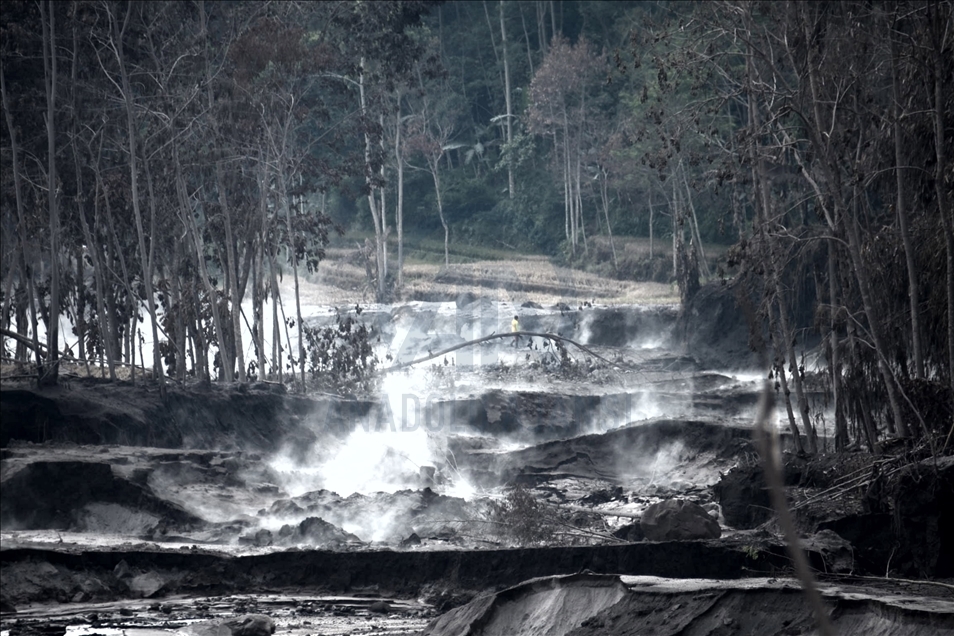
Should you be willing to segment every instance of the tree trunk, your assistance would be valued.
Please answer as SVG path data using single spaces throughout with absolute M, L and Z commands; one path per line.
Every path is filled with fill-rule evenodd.
M 109 196 L 104 183 L 100 181 L 98 186 L 104 193 L 104 203 L 106 215 L 105 227 L 112 242 L 113 258 L 119 263 L 121 276 L 116 278 L 126 292 L 126 301 L 132 315 L 130 319 L 132 324 L 124 333 L 124 343 L 119 343 L 120 332 L 118 315 L 115 321 L 114 327 L 117 340 L 115 347 L 123 362 L 130 366 L 133 382 L 135 378 L 135 370 L 134 359 L 130 357 L 129 333 L 135 326 L 135 320 L 138 315 L 138 307 L 137 296 L 131 285 L 131 279 L 124 254 L 116 230 L 111 209 Z M 97 172 L 97 178 L 102 176 Z M 120 356 L 120 351 L 124 352 Z
M 158 356 L 158 342 L 157 319 L 155 307 L 155 299 L 153 291 L 151 250 L 147 252 L 145 240 L 145 234 L 141 211 L 138 178 L 138 146 L 132 90 L 123 50 L 123 37 L 130 20 L 133 8 L 131 4 L 127 9 L 124 23 L 121 30 L 115 15 L 111 13 L 114 39 L 113 45 L 120 73 L 122 95 L 125 111 L 128 137 L 130 184 L 132 204 L 137 233 L 144 284 L 148 307 L 153 330 L 155 356 Z M 154 370 L 155 377 L 162 387 L 165 376 L 160 362 Z
M 47 2 L 40 2 L 41 22 L 43 34 L 43 55 L 45 84 L 47 101 L 46 124 L 48 160 L 47 175 L 47 185 L 50 239 L 50 265 L 51 275 L 50 298 L 50 311 L 47 337 L 48 367 L 43 374 L 37 374 L 40 384 L 56 385 L 59 369 L 60 266 L 59 227 L 60 223 L 57 198 L 59 187 L 56 169 L 56 139 L 55 116 L 57 84 L 57 57 L 55 35 L 55 10 L 52 0 Z
M 229 206 L 221 164 L 217 162 L 215 168 L 218 197 L 225 224 L 226 236 L 226 265 L 229 271 L 229 278 L 231 297 L 231 313 L 232 317 L 234 358 L 239 382 L 246 382 L 246 368 L 244 358 L 241 316 L 242 295 L 239 288 L 239 269 L 237 261 L 236 249 L 231 220 L 231 210 Z
M 614 269 L 619 271 L 618 260 L 610 222 L 609 211 L 608 176 L 605 169 L 601 169 L 600 191 L 603 210 L 607 226 L 607 231 L 610 241 L 614 265 Z
M 928 21 L 932 23 L 933 65 L 933 80 L 934 102 L 932 115 L 935 135 L 935 187 L 939 213 L 945 238 L 947 279 L 947 325 L 948 347 L 948 378 L 950 383 L 951 395 L 954 395 L 954 223 L 945 178 L 945 172 L 948 168 L 945 145 L 946 128 L 946 115 L 942 95 L 945 80 L 942 73 L 942 61 L 946 44 L 941 38 L 941 25 L 950 23 L 950 18 L 937 17 Z M 950 28 L 942 32 L 946 35 L 950 33 Z M 929 15 L 933 16 L 933 9 Z
M 261 295 L 260 282 L 261 256 L 259 246 L 260 242 L 256 239 L 254 246 L 255 254 L 253 260 L 251 275 L 252 287 L 252 313 L 253 317 L 251 329 L 252 342 L 254 347 L 256 356 L 255 361 L 255 366 L 257 371 L 254 379 L 262 380 L 264 375 L 263 358 L 264 358 L 260 342 L 259 335 L 262 329 L 261 310 Z M 251 380 L 254 378 L 250 375 L 248 379 Z
M 776 377 L 782 390 L 790 431 L 791 431 L 796 452 L 800 454 L 804 454 L 804 445 L 796 421 L 791 401 L 791 397 L 785 370 L 785 347 L 784 340 L 787 336 L 777 320 L 772 317 L 773 312 L 770 306 L 768 314 L 775 334 L 776 346 L 775 362 L 774 366 Z
M 759 145 L 759 138 L 762 133 L 759 108 L 755 96 L 755 70 L 751 49 L 747 58 L 748 100 L 749 116 L 751 129 L 750 156 L 758 201 L 756 212 L 763 239 L 763 250 L 767 250 L 772 281 L 780 315 L 775 329 L 777 358 L 782 358 L 776 365 L 777 377 L 784 392 L 790 427 L 799 453 L 804 450 L 792 409 L 784 366 L 787 352 L 793 366 L 797 397 L 800 411 L 812 454 L 816 452 L 816 440 L 809 420 L 807 407 L 801 387 L 801 380 L 792 342 L 793 335 L 789 328 L 787 319 L 788 307 L 787 294 L 781 276 L 780 254 L 772 231 L 774 224 L 770 187 L 764 160 Z M 770 307 L 769 316 L 773 313 Z
M 15 293 L 15 314 L 17 326 L 17 333 L 24 335 L 24 340 L 18 342 L 15 354 L 15 359 L 19 362 L 26 364 L 29 360 L 29 349 L 25 343 L 29 341 L 27 310 L 27 306 L 30 302 L 30 298 L 27 293 L 24 283 L 26 276 L 23 272 L 21 266 L 20 277 L 20 283 L 17 287 Z M 20 259 L 24 258 L 20 253 Z M 39 344 L 34 341 L 33 345 Z
M 387 189 L 386 185 L 382 185 L 379 189 L 380 201 L 380 210 L 383 236 L 382 245 L 382 250 L 383 276 L 386 282 L 388 278 L 389 269 L 388 256 L 388 242 L 390 231 L 388 224 L 386 212 L 386 195 Z M 384 116 L 382 113 L 379 117 L 379 122 L 382 132 L 380 140 L 380 144 L 382 160 L 379 175 L 382 184 L 386 184 L 386 177 L 384 156 L 386 158 L 387 151 L 385 145 L 384 132 Z
M 857 210 L 858 192 L 853 198 L 855 202 L 850 218 L 843 218 L 848 239 L 848 248 L 858 281 L 864 309 L 869 321 L 869 326 L 872 338 L 878 358 L 879 369 L 886 387 L 894 422 L 901 436 L 908 437 L 910 433 L 902 415 L 893 377 L 885 357 L 886 348 L 883 343 L 883 338 L 881 332 L 880 320 L 874 308 L 873 291 L 861 252 L 861 241 L 858 227 Z M 889 429 L 893 428 L 889 421 Z
M 673 186 L 671 212 L 672 234 L 673 239 L 672 243 L 673 263 L 673 275 L 678 278 L 679 266 L 679 258 L 681 250 L 682 240 L 682 232 L 679 208 L 679 202 L 675 179 L 673 177 L 672 182 Z
M 170 309 L 174 314 L 175 326 L 174 341 L 176 356 L 175 377 L 180 382 L 185 381 L 187 368 L 186 351 L 186 332 L 184 302 L 182 291 L 182 281 L 177 271 L 184 257 L 181 242 L 176 242 L 174 259 L 169 279 L 171 296 Z
M 152 288 L 156 261 L 155 252 L 157 241 L 151 238 L 144 280 L 149 282 L 146 284 L 147 296 L 147 304 L 151 321 L 151 333 L 153 341 L 152 351 L 154 372 L 159 384 L 161 394 L 165 396 L 165 376 L 159 344 L 159 325 L 155 297 Z M 156 237 L 156 222 L 157 218 L 156 199 L 153 184 L 152 175 L 148 160 L 144 158 L 143 163 L 147 180 L 147 189 L 149 196 L 150 218 L 150 228 L 149 233 L 150 237 Z
M 846 416 L 842 402 L 840 346 L 838 331 L 838 315 L 839 309 L 837 291 L 837 244 L 834 238 L 828 240 L 829 323 L 830 369 L 832 384 L 832 398 L 835 422 L 835 451 L 843 451 L 849 443 L 849 439 Z
M 267 379 L 264 339 L 264 308 L 267 291 L 265 284 L 265 273 L 264 266 L 268 225 L 266 184 L 267 180 L 265 162 L 259 161 L 260 170 L 259 179 L 260 207 L 261 217 L 255 249 L 255 260 L 253 282 L 253 329 L 258 357 L 258 379 L 263 380 Z
M 518 3 L 518 8 L 520 13 L 522 26 L 524 32 L 527 56 L 528 60 L 529 76 L 534 77 L 534 68 L 532 56 L 531 46 L 529 38 L 529 34 L 526 23 L 525 17 L 522 9 L 525 3 Z
M 912 351 L 914 359 L 915 375 L 919 379 L 924 377 L 924 363 L 921 339 L 919 292 L 914 250 L 909 228 L 907 212 L 905 208 L 901 119 L 903 115 L 898 76 L 896 42 L 889 32 L 891 55 L 894 148 L 895 154 L 896 199 L 896 208 L 905 255 L 908 280 L 909 307 L 911 323 Z
M 790 329 L 788 322 L 787 315 L 789 308 L 787 297 L 782 281 L 777 280 L 776 284 L 781 330 L 785 339 L 784 344 L 790 364 L 790 368 L 795 387 L 797 404 L 805 433 L 808 439 L 809 451 L 813 456 L 818 453 L 817 435 L 810 418 L 808 402 L 804 393 L 801 373 L 794 347 L 794 333 Z
M 365 147 L 364 151 L 365 157 L 365 179 L 368 189 L 368 201 L 374 225 L 375 233 L 377 277 L 377 298 L 383 301 L 386 295 L 386 283 L 384 275 L 386 270 L 386 265 L 384 261 L 384 229 L 382 223 L 382 211 L 378 209 L 371 169 L 371 146 L 372 140 L 366 128 L 364 134 Z M 366 122 L 367 112 L 365 90 L 364 75 L 365 62 L 363 58 L 360 63 L 359 80 L 359 90 L 360 108 Z
M 26 234 L 26 225 L 24 203 L 22 193 L 22 177 L 19 159 L 19 147 L 7 90 L 5 80 L 5 73 L 0 65 L 0 92 L 5 120 L 10 138 L 13 172 L 13 177 L 17 216 L 17 235 L 20 247 L 19 253 L 21 261 L 20 265 L 21 273 L 20 287 L 25 293 L 24 301 L 29 305 L 29 315 L 32 331 L 33 351 L 38 369 L 42 368 L 42 358 L 38 335 L 38 323 L 32 279 L 33 275 L 27 256 L 28 246 L 28 238 Z M 18 320 L 18 329 L 26 325 L 21 326 Z
M 504 68 L 506 113 L 506 131 L 508 148 L 509 150 L 513 140 L 512 131 L 512 114 L 511 91 L 509 63 L 508 60 L 507 41 L 504 17 L 504 0 L 500 0 L 499 10 L 502 41 L 501 45 Z M 508 191 L 510 200 L 514 198 L 514 176 L 512 162 L 508 159 L 507 163 L 508 177 Z
M 444 230 L 444 245 L 445 267 L 449 267 L 449 227 L 446 221 L 443 210 L 440 175 L 439 177 L 441 155 L 427 157 L 430 165 L 430 169 L 434 182 L 436 198 L 441 223 Z
M 554 4 L 553 0 L 549 0 L 549 7 L 551 26 L 551 37 L 555 37 L 558 32 L 556 18 L 556 14 L 554 8 Z
M 96 190 L 102 194 L 106 218 L 104 223 L 99 217 L 100 208 L 97 206 L 94 224 L 93 239 L 97 239 L 95 228 L 104 228 L 103 258 L 101 260 L 106 266 L 107 270 L 103 272 L 103 288 L 106 293 L 106 312 L 109 328 L 104 336 L 112 341 L 112 348 L 116 356 L 116 362 L 124 362 L 122 342 L 120 340 L 121 334 L 118 303 L 119 297 L 119 290 L 117 284 L 110 284 L 106 276 L 106 271 L 113 272 L 113 276 L 124 289 L 129 290 L 126 282 L 125 269 L 126 263 L 122 256 L 122 252 L 118 252 L 113 234 L 112 215 L 109 203 L 109 194 L 103 181 L 101 172 L 96 171 Z M 110 263 L 115 265 L 117 261 L 123 270 L 123 277 L 119 279 Z
M 864 395 L 856 395 L 846 392 L 845 397 L 855 403 L 860 403 L 861 417 L 856 417 L 856 419 L 861 421 L 862 429 L 871 452 L 876 455 L 880 455 L 882 451 L 878 440 L 877 429 L 873 421 L 872 410 Z M 855 351 L 858 346 L 856 333 L 857 331 L 857 325 L 850 321 L 847 323 L 848 347 L 849 351 Z
M 808 439 L 809 451 L 812 455 L 817 454 L 817 437 L 809 416 L 809 408 L 803 389 L 801 375 L 794 347 L 794 331 L 789 327 L 788 316 L 790 307 L 787 288 L 782 276 L 784 267 L 782 249 L 779 241 L 774 233 L 775 221 L 772 205 L 770 186 L 764 161 L 756 145 L 758 141 L 753 141 L 754 164 L 757 178 L 757 185 L 761 198 L 759 208 L 763 235 L 770 263 L 772 284 L 775 294 L 778 311 L 778 355 L 782 360 L 777 366 L 791 420 L 793 435 L 798 436 L 798 430 L 791 411 L 789 391 L 784 371 L 785 360 L 786 356 L 791 366 L 792 379 L 795 387 L 797 404 L 805 433 Z M 754 127 L 759 125 L 758 110 L 753 110 L 751 115 Z M 799 452 L 803 451 L 800 438 L 798 441 Z
M 116 380 L 115 364 L 121 361 L 121 353 L 118 337 L 118 327 L 116 318 L 114 286 L 108 285 L 106 273 L 109 261 L 107 246 L 99 236 L 98 229 L 103 227 L 101 216 L 100 193 L 104 204 L 108 207 L 108 201 L 99 166 L 99 155 L 94 165 L 95 184 L 94 197 L 94 213 L 93 226 L 91 231 L 81 216 L 82 224 L 87 234 L 99 289 L 98 308 L 100 315 L 101 332 L 111 380 Z M 105 296 L 105 309 L 102 303 Z
M 564 191 L 565 225 L 565 237 L 568 243 L 572 246 L 570 223 L 570 211 L 569 204 L 568 183 L 566 171 L 566 166 L 565 149 L 564 147 L 563 160 L 563 183 Z M 555 130 L 553 133 L 554 148 L 554 152 L 559 152 L 560 148 L 558 144 L 558 139 Z
M 76 269 L 75 291 L 76 296 L 75 333 L 77 337 L 77 354 L 79 361 L 83 363 L 87 368 L 87 375 L 89 375 L 88 368 L 86 350 L 87 331 L 86 324 L 85 270 L 83 258 L 82 248 L 78 246 L 74 254 Z
M 680 159 L 680 171 L 683 178 L 683 182 L 687 195 L 687 201 L 689 205 L 690 217 L 690 234 L 694 237 L 699 261 L 701 262 L 701 269 L 702 273 L 707 279 L 711 277 L 711 273 L 707 261 L 703 247 L 701 236 L 698 226 L 697 216 L 691 192 L 686 175 L 686 172 Z
M 223 380 L 229 383 L 233 381 L 232 368 L 226 362 L 226 342 L 223 322 L 220 315 L 216 289 L 212 286 L 205 262 L 204 246 L 190 205 L 176 145 L 173 144 L 173 156 L 178 198 L 186 231 L 190 236 L 196 255 L 199 275 L 209 299 L 214 330 L 218 341 L 220 364 Z M 196 308 L 198 314 L 198 304 Z
M 654 216 L 654 211 L 652 199 L 652 189 L 650 186 L 648 199 L 649 205 L 649 257 L 651 261 L 654 256 L 654 234 L 653 230 Z
M 77 91 L 78 65 L 79 46 L 78 41 L 78 28 L 75 19 L 72 30 L 73 57 L 71 67 L 71 108 L 72 112 L 71 125 L 71 143 L 76 181 L 76 214 L 82 217 L 85 224 L 85 206 L 86 194 L 83 188 L 82 173 L 77 146 L 78 133 L 77 129 L 78 111 L 76 95 Z M 85 262 L 82 248 L 78 247 L 76 251 L 77 281 L 76 279 L 77 305 L 76 325 L 80 360 L 87 362 L 86 348 L 86 343 L 88 332 L 86 318 L 85 278 Z M 97 296 L 100 289 L 94 284 Z M 90 368 L 86 363 L 87 376 Z M 73 6 L 76 11 L 75 0 Z
M 873 293 L 868 272 L 861 254 L 861 241 L 858 229 L 857 208 L 859 195 L 857 183 L 851 196 L 852 206 L 851 213 L 842 212 L 842 198 L 844 194 L 838 166 L 833 163 L 828 145 L 822 141 L 821 137 L 826 128 L 822 125 L 821 106 L 813 64 L 813 60 L 809 59 L 807 70 L 813 106 L 814 126 L 810 126 L 807 131 L 815 153 L 821 160 L 830 194 L 836 210 L 836 216 L 842 220 L 848 241 L 849 256 L 859 285 L 864 310 L 867 317 L 878 359 L 879 370 L 886 388 L 893 418 L 900 431 L 902 436 L 908 436 L 908 429 L 903 419 L 891 371 L 887 364 L 886 357 L 887 350 L 882 336 L 880 316 L 876 313 L 873 301 Z M 811 40 L 809 26 L 806 21 L 803 25 L 805 37 Z M 859 136 L 856 154 L 860 154 L 863 138 Z M 889 430 L 895 425 L 889 422 Z
M 306 363 L 304 339 L 305 335 L 301 311 L 299 279 L 297 263 L 298 259 L 294 246 L 295 240 L 291 218 L 291 211 L 285 181 L 282 174 L 275 174 L 279 184 L 281 201 L 286 215 L 287 230 L 289 235 L 289 252 L 293 273 L 297 325 L 299 333 L 298 344 L 300 375 L 302 391 L 305 387 L 305 373 Z
M 283 349 L 281 343 L 281 323 L 279 318 L 280 293 L 278 284 L 276 256 L 274 244 L 269 252 L 269 263 L 270 285 L 272 296 L 273 332 L 272 368 L 274 373 L 276 373 L 279 381 L 283 381 L 282 355 Z
M 16 304 L 13 292 L 13 282 L 15 277 L 18 272 L 17 262 L 19 259 L 19 245 L 15 243 L 10 248 L 14 255 L 13 262 L 9 266 L 6 274 L 3 280 L 2 290 L 3 294 L 2 311 L 0 315 L 0 328 L 10 331 L 12 331 L 10 321 L 10 309 L 12 305 Z M 0 351 L 6 352 L 6 333 L 0 336 Z M 15 340 L 17 348 L 24 343 L 19 340 Z M 5 248 L 3 252 L 8 252 Z
M 575 168 L 573 176 L 573 187 L 575 188 L 574 199 L 578 222 L 578 225 L 584 249 L 584 253 L 588 252 L 588 249 L 582 209 L 582 197 L 581 193 L 582 139 L 583 134 L 582 129 L 585 113 L 584 105 L 586 101 L 581 97 L 579 125 L 581 125 L 576 137 L 575 152 Z
M 219 206 L 223 216 L 226 234 L 226 264 L 231 302 L 231 311 L 233 336 L 231 353 L 224 342 L 220 342 L 220 360 L 223 366 L 228 366 L 231 372 L 233 365 L 237 366 L 239 382 L 246 382 L 246 371 L 242 341 L 241 310 L 242 296 L 239 291 L 239 270 L 232 227 L 232 211 L 228 203 L 226 186 L 220 158 L 218 155 L 215 159 L 215 176 Z M 208 109 L 212 116 L 212 127 L 216 137 L 218 137 L 218 122 L 214 113 L 214 98 L 209 36 L 206 11 L 204 1 L 199 1 L 201 31 L 205 39 L 205 60 L 206 92 Z
M 402 97 L 399 92 L 397 98 L 395 144 L 395 157 L 397 173 L 397 195 L 396 218 L 398 245 L 397 284 L 399 288 L 403 288 L 403 264 L 404 260 L 403 243 L 403 223 L 404 173 L 403 168 L 404 164 L 401 145 L 402 117 L 401 103 Z
M 545 57 L 547 50 L 548 40 L 546 32 L 546 0 L 538 0 L 536 3 L 537 25 L 537 31 L 538 41 L 541 53 Z
M 203 332 L 201 316 L 201 301 L 198 291 L 194 285 L 190 285 L 191 299 L 191 303 L 194 309 L 194 320 L 191 318 L 188 324 L 194 345 L 193 346 L 195 352 L 197 369 L 195 374 L 198 379 L 205 381 L 210 381 L 210 367 L 208 358 L 209 352 L 209 346 Z M 191 238 L 191 230 L 189 234 Z

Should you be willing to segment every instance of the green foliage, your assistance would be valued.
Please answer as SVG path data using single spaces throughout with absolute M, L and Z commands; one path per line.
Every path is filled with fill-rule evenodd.
M 552 539 L 554 534 L 553 524 L 548 520 L 544 509 L 527 490 L 519 485 L 514 485 L 507 492 L 503 499 L 489 502 L 488 518 L 494 525 L 494 530 L 498 537 L 516 545 L 532 545 L 546 542 Z
M 493 185 L 482 179 L 475 178 L 459 172 L 446 180 L 443 195 L 444 199 L 445 213 L 451 225 L 465 236 L 480 232 L 481 228 L 473 226 L 480 224 L 473 222 L 495 206 L 497 197 L 493 191 Z
M 751 545 L 747 544 L 742 546 L 742 549 L 748 559 L 755 561 L 759 558 L 761 552 L 758 546 Z
M 690 34 L 679 32 L 678 25 L 692 18 L 693 7 L 659 8 L 630 3 L 600 2 L 577 6 L 571 3 L 555 3 L 558 30 L 569 39 L 565 47 L 574 64 L 591 67 L 598 58 L 584 59 L 576 42 L 582 37 L 592 42 L 591 51 L 606 50 L 612 67 L 582 73 L 558 64 L 544 68 L 545 55 L 552 51 L 549 16 L 539 15 L 517 2 L 505 5 L 515 121 L 513 142 L 505 140 L 498 14 L 496 6 L 469 2 L 442 6 L 424 21 L 432 33 L 441 37 L 440 52 L 447 76 L 434 83 L 425 83 L 429 108 L 452 120 L 454 132 L 441 167 L 445 215 L 451 227 L 451 243 L 526 249 L 559 257 L 564 240 L 564 190 L 559 178 L 560 146 L 547 137 L 530 135 L 531 114 L 557 125 L 561 113 L 534 109 L 530 83 L 545 86 L 540 75 L 545 69 L 549 87 L 565 87 L 566 97 L 575 100 L 581 95 L 579 77 L 586 76 L 586 120 L 578 121 L 579 101 L 569 101 L 573 136 L 583 145 L 582 219 L 587 234 L 604 233 L 607 213 L 615 236 L 648 236 L 650 196 L 655 200 L 654 234 L 659 237 L 672 235 L 670 182 L 676 169 L 689 186 L 699 215 L 699 230 L 703 240 L 725 242 L 737 234 L 729 201 L 712 175 L 711 135 L 724 142 L 731 131 L 729 118 L 698 119 L 699 108 L 692 106 L 712 96 L 678 54 L 690 40 Z M 432 185 L 421 171 L 405 171 L 405 233 L 438 237 L 442 233 Z M 507 166 L 515 171 L 516 193 L 512 200 L 507 195 Z M 604 213 L 597 180 L 602 169 L 606 181 L 607 209 Z M 396 194 L 391 173 L 387 194 L 393 203 Z M 403 112 L 413 111 L 414 95 L 407 96 Z M 367 226 L 366 209 L 355 223 Z
M 375 373 L 379 361 L 374 352 L 371 334 L 366 325 L 347 313 L 343 314 L 336 308 L 335 325 L 322 328 L 316 328 L 302 325 L 306 343 L 306 350 L 311 386 L 318 389 L 333 391 L 340 394 L 369 393 L 375 388 L 379 379 Z M 355 306 L 355 314 L 360 315 L 362 308 Z

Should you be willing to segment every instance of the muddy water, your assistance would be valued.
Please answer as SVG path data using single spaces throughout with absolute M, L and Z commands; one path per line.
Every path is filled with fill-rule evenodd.
M 261 594 L 217 597 L 166 597 L 161 602 L 119 601 L 100 603 L 73 603 L 66 605 L 39 605 L 19 609 L 16 620 L 5 623 L 2 636 L 12 636 L 34 630 L 48 634 L 61 633 L 71 636 L 84 636 L 96 634 L 107 636 L 140 636 L 177 635 L 211 636 L 218 633 L 227 622 L 243 616 L 262 615 L 269 617 L 279 634 L 301 636 L 308 634 L 327 636 L 350 634 L 382 634 L 395 636 L 420 633 L 435 612 L 428 606 L 411 601 L 371 597 L 276 595 Z

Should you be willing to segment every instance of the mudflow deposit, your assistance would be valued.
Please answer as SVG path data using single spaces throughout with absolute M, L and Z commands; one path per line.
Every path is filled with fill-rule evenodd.
M 490 334 L 508 333 L 515 313 L 522 331 L 563 335 L 589 349 L 532 338 L 492 340 L 384 374 L 376 396 L 301 395 L 278 383 L 170 386 L 162 399 L 156 386 L 66 376 L 58 388 L 38 391 L 26 380 L 5 379 L 2 386 L 2 634 L 215 635 L 299 634 L 657 634 L 810 634 L 816 625 L 781 540 L 752 439 L 752 423 L 763 376 L 747 349 L 747 330 L 728 294 L 707 288 L 681 318 L 675 305 L 608 305 L 575 299 L 564 304 L 521 302 L 468 293 L 438 301 L 366 307 L 359 318 L 372 328 L 382 368 L 402 364 Z M 785 453 L 785 482 L 800 534 L 833 625 L 839 634 L 954 634 L 953 456 L 925 463 L 889 455 L 878 460 L 885 478 L 881 491 L 851 486 L 872 474 L 873 457 L 858 451 L 810 461 Z M 330 325 L 333 308 L 317 308 L 308 321 Z M 813 395 L 820 428 L 826 421 L 821 392 Z

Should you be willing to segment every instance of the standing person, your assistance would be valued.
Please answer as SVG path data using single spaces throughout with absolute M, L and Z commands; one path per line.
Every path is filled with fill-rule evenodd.
M 513 339 L 512 346 L 516 348 L 519 343 L 519 335 L 515 335 L 520 331 L 519 317 L 515 315 L 511 323 L 511 332 L 515 334 Z

